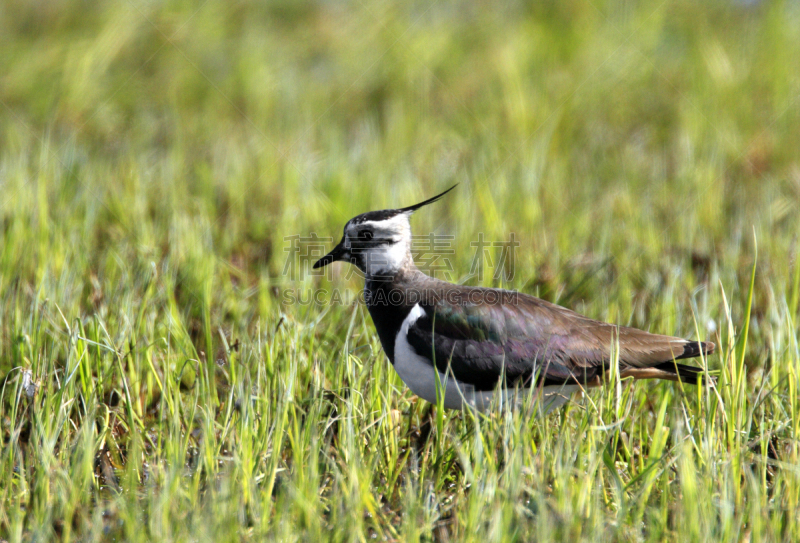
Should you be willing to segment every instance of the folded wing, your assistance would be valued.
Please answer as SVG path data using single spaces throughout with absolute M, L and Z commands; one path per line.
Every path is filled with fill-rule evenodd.
M 713 352 L 713 343 L 691 341 L 608 324 L 585 317 L 567 309 L 521 293 L 514 293 L 509 299 L 507 291 L 489 289 L 469 289 L 472 296 L 463 296 L 464 303 L 456 303 L 429 291 L 419 304 L 425 312 L 408 330 L 408 341 L 418 354 L 428 359 L 442 372 L 449 371 L 459 381 L 470 384 L 478 390 L 492 390 L 501 379 L 505 386 L 540 384 L 548 385 L 586 383 L 593 382 L 609 368 L 612 350 L 619 341 L 620 375 L 642 378 L 683 379 L 693 383 L 701 369 L 674 363 L 678 359 L 694 357 Z M 503 293 L 505 297 L 486 294 Z

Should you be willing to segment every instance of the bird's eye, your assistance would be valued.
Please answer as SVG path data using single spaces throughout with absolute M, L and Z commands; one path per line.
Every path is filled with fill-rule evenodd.
M 360 233 L 362 238 L 363 239 L 367 241 L 372 240 L 373 238 L 373 232 L 369 230 L 365 230 Z

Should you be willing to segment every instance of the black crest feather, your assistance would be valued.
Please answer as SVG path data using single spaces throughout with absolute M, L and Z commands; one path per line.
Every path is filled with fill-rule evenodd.
M 399 212 L 412 213 L 418 209 L 426 205 L 433 203 L 441 198 L 449 192 L 453 190 L 458 184 L 458 183 L 449 188 L 443 192 L 429 199 L 417 204 L 403 208 L 398 210 Z
M 369 221 L 379 221 L 386 220 L 403 213 L 412 213 L 422 207 L 435 202 L 454 189 L 459 184 L 456 184 L 445 191 L 420 203 L 400 209 L 391 209 L 367 212 L 360 215 L 350 220 L 350 224 L 360 224 Z

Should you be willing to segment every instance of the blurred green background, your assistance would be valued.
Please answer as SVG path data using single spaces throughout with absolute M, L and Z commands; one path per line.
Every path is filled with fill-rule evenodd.
M 529 253 L 594 251 L 617 254 L 634 244 L 649 254 L 655 237 L 669 238 L 671 246 L 710 252 L 735 235 L 750 238 L 753 223 L 762 236 L 796 226 L 798 111 L 797 3 L 673 2 L 412 3 L 216 2 L 3 2 L 1 24 L 4 187 L 4 233 L 36 223 L 84 252 L 106 236 L 137 254 L 147 248 L 157 259 L 180 251 L 167 242 L 166 230 L 186 220 L 197 221 L 194 236 L 205 230 L 217 256 L 230 261 L 237 253 L 248 269 L 278 275 L 283 234 L 316 231 L 338 235 L 343 221 L 364 209 L 402 205 L 461 180 L 465 185 L 446 203 L 417 220 L 421 231 L 449 218 L 451 229 L 468 238 L 476 229 L 524 234 Z M 8 260 L 19 255 L 5 243 Z
M 322 435 L 336 416 L 311 409 L 334 384 L 371 391 L 358 409 L 384 414 L 355 432 L 406 435 L 385 424 L 386 412 L 402 412 L 413 428 L 424 424 L 423 409 L 389 368 L 362 306 L 285 304 L 285 292 L 332 286 L 357 292 L 362 283 L 341 264 L 328 278 L 284 274 L 291 236 L 339 237 L 345 221 L 363 211 L 409 205 L 460 182 L 454 193 L 413 217 L 414 232 L 453 236 L 453 280 L 521 289 L 610 322 L 718 342 L 722 354 L 708 363 L 739 378 L 741 401 L 699 416 L 775 420 L 772 431 L 748 426 L 749 438 L 790 447 L 798 427 L 791 367 L 797 360 L 798 267 L 796 263 L 800 192 L 800 2 L 731 1 L 333 2 L 3 0 L 0 11 L 0 374 L 4 376 L 0 534 L 6 537 L 77 537 L 178 538 L 193 533 L 311 538 L 326 526 L 344 539 L 377 536 L 415 539 L 386 511 L 342 523 L 329 515 L 336 496 L 325 476 L 347 478 L 335 451 L 313 479 L 298 475 L 292 457 L 309 447 L 278 437 L 296 414 L 281 401 L 297 402 L 307 428 Z M 384 488 L 391 511 L 407 511 L 415 497 L 451 514 L 448 532 L 437 532 L 437 517 L 417 517 L 421 537 L 529 538 L 538 529 L 504 500 L 495 532 L 472 529 L 469 488 L 452 463 L 432 463 L 426 472 L 436 486 L 428 497 Z M 120 481 L 163 459 L 163 475 L 181 469 L 191 448 L 204 460 L 191 473 L 199 481 L 220 469 L 213 458 L 250 440 L 255 453 L 224 481 L 246 492 L 221 511 L 179 483 L 134 497 L 107 498 L 106 451 Z M 699 536 L 723 540 L 763 513 L 779 537 L 792 538 L 790 509 L 743 509 L 712 527 L 682 520 L 681 498 L 664 487 L 663 494 L 640 496 L 664 523 L 630 538 Z M 553 537 L 618 536 L 644 518 L 606 500 L 573 522 L 553 520 Z M 507 240 L 518 239 L 511 277 L 469 277 L 475 239 Z M 666 386 L 646 385 L 653 401 L 639 430 L 644 451 L 662 399 L 676 417 L 681 405 Z M 744 463 L 737 425 L 724 448 L 700 458 L 704 467 Z M 285 410 L 277 419 L 257 408 L 263 427 L 232 414 L 251 394 Z M 536 487 L 541 504 L 567 515 L 546 485 L 574 476 L 577 465 L 567 463 Z M 382 474 L 401 457 L 366 462 L 366 496 L 383 488 Z M 454 413 L 438 431 L 434 452 L 472 422 Z M 160 529 L 138 517 L 135 508 L 156 511 L 160 500 L 174 505 Z M 281 472 L 295 491 L 272 509 L 271 491 Z M 730 491 L 738 505 L 749 495 L 735 484 L 700 495 L 702 503 Z M 49 465 L 74 482 L 55 484 L 30 465 Z M 777 502 L 800 489 L 795 473 L 773 493 Z M 572 412 L 560 422 L 577 437 L 583 415 Z M 472 445 L 455 444 L 446 458 L 472 458 Z M 26 405 L 23 370 L 41 387 Z M 747 289 L 757 251 L 758 263 L 750 314 Z M 201 439 L 192 433 L 196 408 L 205 413 Z M 271 522 L 278 509 L 299 532 Z M 203 507 L 211 514 L 186 521 L 185 510 Z M 535 425 L 528 445 L 550 434 Z M 778 386 L 770 403 L 756 392 Z M 709 442 L 724 442 L 710 421 Z M 321 502 L 300 499 L 318 488 Z M 595 491 L 611 483 L 589 477 Z M 338 414 L 352 399 L 339 397 Z M 116 429 L 109 414 L 126 422 Z

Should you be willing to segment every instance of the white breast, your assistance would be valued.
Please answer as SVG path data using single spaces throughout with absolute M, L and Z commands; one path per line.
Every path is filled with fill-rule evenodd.
M 426 313 L 417 303 L 404 320 L 395 340 L 394 357 L 394 367 L 400 377 L 413 393 L 430 403 L 437 403 L 437 373 L 439 378 L 440 394 L 444 393 L 443 404 L 445 408 L 460 409 L 466 404 L 480 411 L 486 411 L 492 404 L 496 391 L 476 391 L 473 386 L 456 380 L 450 373 L 446 375 L 436 369 L 429 360 L 417 354 L 407 340 L 408 328 Z M 576 385 L 550 386 L 542 388 L 543 399 L 542 411 L 546 413 L 564 404 L 572 393 L 576 392 L 581 388 Z M 511 401 L 516 404 L 530 397 L 526 390 L 503 389 L 498 403 L 502 404 Z

